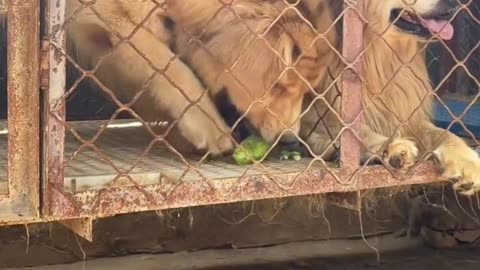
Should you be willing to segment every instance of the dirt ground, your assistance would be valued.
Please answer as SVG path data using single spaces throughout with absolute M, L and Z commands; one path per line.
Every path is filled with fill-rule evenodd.
M 223 269 L 234 270 L 404 270 L 408 269 L 413 270 L 450 270 L 454 269 L 471 270 L 476 270 L 480 269 L 480 253 L 471 251 L 443 251 L 421 250 L 414 250 L 408 253 L 382 256 L 380 263 L 370 257 L 362 258 L 344 258 L 314 259 L 296 262 L 290 262 L 277 264 L 263 265 L 254 265 L 223 268 L 211 268 L 207 270 L 219 270 Z
M 371 243 L 378 248 L 379 256 L 362 240 L 339 240 L 328 243 L 324 242 L 315 242 L 295 243 L 271 247 L 234 250 L 209 250 L 193 252 L 182 252 L 173 254 L 153 255 L 139 255 L 117 258 L 101 259 L 67 265 L 27 268 L 31 270 L 75 270 L 79 269 L 98 270 L 128 270 L 132 269 L 145 270 L 259 270 L 380 270 L 403 270 L 407 269 L 416 270 L 449 270 L 453 269 L 472 270 L 480 270 L 480 252 L 471 250 L 437 250 L 420 247 L 418 242 L 411 240 L 407 241 L 389 236 L 383 236 L 374 240 L 370 238 Z M 348 253 L 358 255 L 346 257 L 337 255 Z M 391 252 L 399 247 L 402 251 Z

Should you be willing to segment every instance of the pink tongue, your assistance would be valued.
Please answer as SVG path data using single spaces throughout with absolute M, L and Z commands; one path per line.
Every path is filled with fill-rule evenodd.
M 431 19 L 425 19 L 427 20 L 422 20 L 421 23 L 424 27 L 428 29 L 433 33 L 437 34 L 440 38 L 444 40 L 451 40 L 454 34 L 454 29 L 452 25 L 447 21 L 443 20 L 439 20 L 439 21 Z

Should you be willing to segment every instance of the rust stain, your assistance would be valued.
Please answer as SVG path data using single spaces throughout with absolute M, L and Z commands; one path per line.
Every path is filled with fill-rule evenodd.
M 229 203 L 256 200 L 298 196 L 327 193 L 342 193 L 368 189 L 421 184 L 437 182 L 440 171 L 438 167 L 430 164 L 420 164 L 406 176 L 406 180 L 400 180 L 405 177 L 392 175 L 388 170 L 380 166 L 362 168 L 353 173 L 348 168 L 311 170 L 300 174 L 276 175 L 269 179 L 261 175 L 244 177 L 241 184 L 236 181 L 230 181 L 226 179 L 211 180 L 215 187 L 214 191 L 205 181 L 194 181 L 184 182 L 176 186 L 167 184 L 142 187 L 143 191 L 136 187 L 112 188 L 104 190 L 91 190 L 74 194 L 60 192 L 55 195 L 71 197 L 50 205 L 56 218 L 70 218 L 87 217 L 96 218 L 112 216 L 117 214 L 144 211 Z M 348 185 L 340 183 L 337 179 L 351 179 Z M 145 196 L 146 191 L 151 196 Z M 72 200 L 77 205 L 72 204 Z
M 1 213 L 5 215 L 17 220 L 27 220 L 39 218 L 39 178 L 40 174 L 39 161 L 39 152 L 40 142 L 39 138 L 40 104 L 38 68 L 39 68 L 39 18 L 39 0 L 19 0 L 8 2 L 7 30 L 8 40 L 7 60 L 8 64 L 7 74 L 8 90 L 8 125 L 9 129 L 8 140 L 8 172 L 9 190 L 8 199 L 0 201 L 2 205 L 10 204 L 12 213 Z
M 48 41 L 42 41 L 40 53 L 39 75 L 40 79 L 40 88 L 43 90 L 47 90 L 49 85 L 49 67 L 50 69 L 49 60 L 49 51 L 50 47 Z
M 45 49 L 48 62 L 48 68 L 45 72 L 45 75 L 48 79 L 48 88 L 46 92 L 45 105 L 46 110 L 44 128 L 46 132 L 44 136 L 45 142 L 45 149 L 43 157 L 45 160 L 45 170 L 43 173 L 45 180 L 43 194 L 44 194 L 43 209 L 42 215 L 46 218 L 59 215 L 54 210 L 61 208 L 64 214 L 70 216 L 76 216 L 79 206 L 75 198 L 68 196 L 63 189 L 64 184 L 63 163 L 65 130 L 63 124 L 66 120 L 65 113 L 65 102 L 63 96 L 65 90 L 66 70 L 66 64 L 65 55 L 60 51 L 55 49 L 52 43 L 59 44 L 65 44 L 65 33 L 62 29 L 65 13 L 65 1 L 58 1 L 48 6 L 48 40 L 45 41 Z
M 359 167 L 360 145 L 354 136 L 359 130 L 361 110 L 361 83 L 359 75 L 361 72 L 359 55 L 362 49 L 363 25 L 357 11 L 351 9 L 345 13 L 345 46 L 343 52 L 346 61 L 352 65 L 343 77 L 342 117 L 350 126 L 341 137 L 343 168 L 319 169 L 296 173 L 267 177 L 263 175 L 241 177 L 240 181 L 228 179 L 183 182 L 177 185 L 170 183 L 149 186 L 115 187 L 102 190 L 90 190 L 73 194 L 64 190 L 64 176 L 65 102 L 63 98 L 65 74 L 65 55 L 46 40 L 41 49 L 48 53 L 39 65 L 43 71 L 40 73 L 42 84 L 47 87 L 45 134 L 45 157 L 44 210 L 41 220 L 56 220 L 86 218 L 93 219 L 125 213 L 226 203 L 327 193 L 341 193 L 367 189 L 429 183 L 434 181 L 439 175 L 438 168 L 427 164 L 422 164 L 417 167 L 402 181 L 403 177 L 395 176 L 382 167 Z M 49 7 L 50 14 L 49 23 L 50 38 L 55 40 L 55 44 L 63 44 L 64 34 L 61 29 L 64 19 L 64 1 L 58 0 L 55 7 Z M 356 8 L 360 10 L 364 1 L 358 1 Z M 109 92 L 101 87 L 105 92 Z
M 362 112 L 362 98 L 361 93 L 362 83 L 359 74 L 361 74 L 361 55 L 363 48 L 363 32 L 364 24 L 359 14 L 363 11 L 363 0 L 350 2 L 349 8 L 345 10 L 344 18 L 343 41 L 343 48 L 342 52 L 344 60 L 349 64 L 342 77 L 341 117 L 350 128 L 342 133 L 340 140 L 341 149 L 340 150 L 340 157 L 341 165 L 350 168 L 357 168 L 360 164 L 361 146 L 355 134 L 360 135 L 360 123 Z

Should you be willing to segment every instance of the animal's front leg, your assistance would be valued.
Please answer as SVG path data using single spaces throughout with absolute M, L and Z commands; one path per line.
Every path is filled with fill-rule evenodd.
M 363 122 L 361 126 L 360 136 L 362 143 L 362 151 L 361 162 L 364 163 L 370 161 L 373 154 L 381 158 L 387 164 L 395 169 L 406 170 L 413 166 L 417 160 L 419 153 L 416 143 L 412 139 L 406 138 L 390 138 L 374 131 Z M 330 161 L 336 152 L 336 148 L 338 143 L 337 136 L 341 131 L 342 127 L 340 122 L 333 117 L 325 117 L 326 121 L 320 121 L 319 117 L 328 113 L 328 107 L 319 99 L 302 118 L 301 136 L 307 143 L 315 155 Z
M 473 195 L 480 190 L 480 158 L 477 152 L 468 146 L 462 139 L 448 131 L 434 126 L 432 123 L 424 123 L 422 126 L 422 137 L 425 141 L 427 149 L 433 149 L 433 152 L 439 160 L 443 170 L 443 177 L 447 179 L 458 179 L 458 181 L 453 185 L 454 189 L 465 195 Z
M 134 94 L 138 94 L 136 90 L 149 81 L 152 74 L 156 74 L 145 87 L 147 90 L 144 95 L 151 99 L 156 106 L 147 110 L 160 113 L 166 112 L 175 121 L 176 125 L 183 136 L 198 149 L 204 150 L 215 155 L 230 152 L 234 145 L 229 135 L 229 129 L 216 109 L 208 94 L 190 68 L 173 54 L 166 45 L 147 31 L 140 29 L 131 40 L 141 55 L 128 44 L 121 44 L 104 63 L 106 71 L 111 73 L 115 70 L 116 81 L 124 81 L 136 87 L 125 87 Z M 152 66 L 158 69 L 153 71 Z
M 416 163 L 419 153 L 416 143 L 412 139 L 401 137 L 391 139 L 375 132 L 365 125 L 362 125 L 361 132 L 363 142 L 366 149 L 364 149 L 362 159 L 366 160 L 373 154 L 379 155 L 383 160 L 387 164 L 393 168 L 402 171 L 406 171 Z
M 234 145 L 230 137 L 229 129 L 216 109 L 212 101 L 197 79 L 184 63 L 176 59 L 171 62 L 170 67 L 166 70 L 164 75 L 157 76 L 153 82 L 157 84 L 151 86 L 151 92 L 153 96 L 172 117 L 177 121 L 178 127 L 183 136 L 199 149 L 205 150 L 210 153 L 216 155 L 228 152 L 232 150 Z

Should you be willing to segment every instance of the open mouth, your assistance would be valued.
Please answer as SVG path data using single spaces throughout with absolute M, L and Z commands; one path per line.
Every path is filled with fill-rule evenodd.
M 444 40 L 451 40 L 454 34 L 454 29 L 451 23 L 449 22 L 457 9 L 453 9 L 437 14 L 431 14 L 427 16 L 420 16 L 402 9 L 394 9 L 391 13 L 390 19 L 394 24 L 398 28 L 405 32 L 425 38 L 430 38 L 434 33 L 440 38 Z

